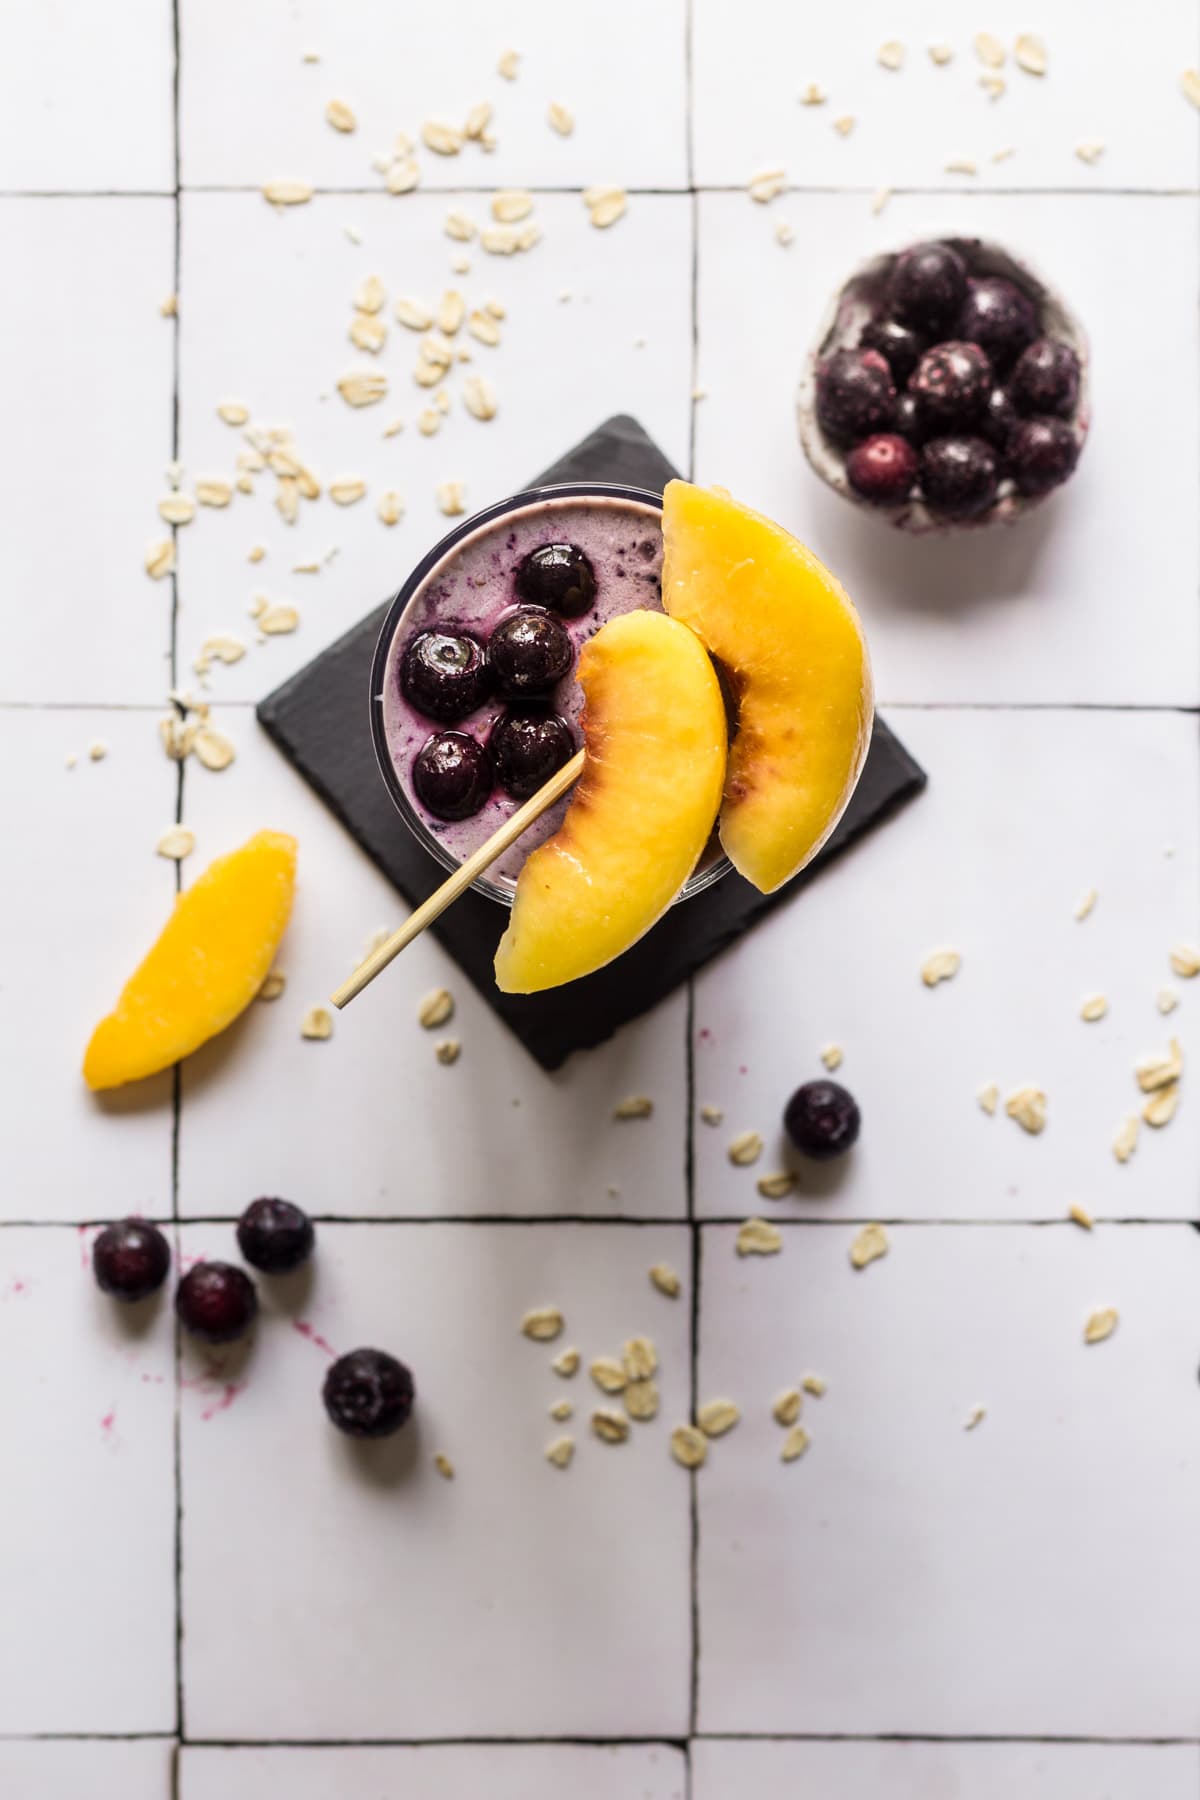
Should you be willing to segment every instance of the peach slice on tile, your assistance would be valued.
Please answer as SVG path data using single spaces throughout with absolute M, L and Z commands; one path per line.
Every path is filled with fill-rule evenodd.
M 723 846 L 734 866 L 762 892 L 772 892 L 803 868 L 830 835 L 854 790 L 869 744 L 873 715 L 873 688 L 867 648 L 856 611 L 839 583 L 808 549 L 784 529 L 733 500 L 728 493 L 675 480 L 665 488 L 663 599 L 667 614 L 691 628 L 725 670 L 737 704 L 737 723 L 730 750 L 719 828 Z
M 96 1091 L 144 1078 L 172 1065 L 228 1026 L 254 999 L 269 970 L 290 915 L 294 893 L 297 847 L 294 837 L 263 830 L 236 851 L 219 858 L 180 896 L 158 939 L 124 987 L 113 1011 L 95 1027 L 82 1064 L 85 1082 Z
M 727 751 L 726 717 L 717 675 L 699 639 L 685 627 L 657 612 L 635 611 L 610 619 L 583 648 L 576 675 L 584 691 L 585 764 L 558 832 L 528 857 L 518 878 L 511 920 L 496 953 L 496 980 L 502 991 L 528 993 L 567 983 L 606 965 L 640 938 L 671 905 L 708 843 L 722 797 Z

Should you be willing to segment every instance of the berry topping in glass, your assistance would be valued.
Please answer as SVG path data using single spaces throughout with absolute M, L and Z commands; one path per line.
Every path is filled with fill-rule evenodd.
M 593 607 L 596 594 L 596 580 L 592 563 L 582 550 L 569 544 L 552 543 L 539 547 L 526 556 L 517 573 L 516 586 L 519 597 L 529 604 L 551 609 L 569 618 L 581 617 Z
M 549 693 L 570 670 L 574 659 L 573 645 L 565 626 L 550 613 L 542 609 L 524 608 L 511 614 L 497 625 L 488 642 L 488 658 L 498 687 L 506 696 L 518 698 Z
M 574 754 L 576 747 L 570 728 L 559 715 L 527 709 L 514 709 L 500 715 L 492 729 L 488 742 L 500 786 L 515 799 L 528 799 Z
M 430 718 L 449 723 L 460 720 L 476 709 L 486 697 L 490 686 L 486 655 L 482 645 L 468 634 L 434 630 L 419 632 L 407 647 L 402 658 L 400 676 L 402 693 L 412 706 Z
M 412 775 L 414 789 L 420 801 L 435 817 L 447 821 L 457 821 L 472 816 L 481 809 L 493 788 L 493 770 L 489 751 L 466 733 L 447 731 L 432 735 L 419 750 L 413 762 Z

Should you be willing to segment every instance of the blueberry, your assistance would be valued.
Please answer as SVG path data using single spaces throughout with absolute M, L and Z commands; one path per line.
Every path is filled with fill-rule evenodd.
M 914 394 L 904 391 L 897 396 L 894 425 L 895 431 L 913 445 L 919 447 L 927 435 L 918 400 Z
M 961 307 L 966 289 L 966 263 L 949 244 L 934 242 L 913 246 L 896 258 L 887 286 L 890 309 L 901 323 L 934 335 L 950 327 Z
M 923 422 L 930 433 L 970 429 L 980 417 L 992 385 L 992 369 L 986 354 L 973 342 L 951 341 L 936 345 L 922 356 L 908 388 L 916 398 Z
M 427 630 L 417 634 L 404 650 L 400 670 L 400 685 L 405 698 L 419 712 L 443 722 L 458 721 L 477 708 L 487 696 L 490 684 L 486 656 L 482 645 L 469 634 Z
M 329 1368 L 323 1387 L 323 1401 L 329 1418 L 340 1431 L 357 1438 L 383 1438 L 399 1430 L 410 1417 L 415 1397 L 413 1377 L 407 1367 L 387 1353 L 371 1348 L 360 1348 L 340 1357 Z
M 819 366 L 816 378 L 816 404 L 819 423 L 830 438 L 842 442 L 851 442 L 889 428 L 894 408 L 895 392 L 888 363 L 878 350 L 868 349 L 838 349 Z
M 170 1264 L 170 1250 L 166 1237 L 156 1226 L 135 1218 L 129 1218 L 104 1227 L 95 1241 L 92 1254 L 93 1269 L 96 1281 L 101 1290 L 123 1301 L 134 1302 L 144 1298 L 158 1289 L 166 1278 Z
M 988 396 L 978 429 L 1000 454 L 1002 458 L 1006 457 L 1009 439 L 1018 419 L 1018 415 L 1008 391 L 1001 387 L 995 387 Z
M 517 572 L 516 585 L 520 598 L 531 604 L 551 609 L 569 618 L 578 618 L 593 608 L 596 592 L 596 581 L 592 564 L 583 551 L 573 545 L 554 543 L 542 546 L 527 555 Z
M 225 1343 L 241 1337 L 253 1323 L 258 1309 L 257 1292 L 251 1279 L 239 1268 L 219 1261 L 198 1263 L 181 1278 L 176 1291 L 175 1310 L 180 1322 L 188 1332 L 210 1343 Z
M 1011 375 L 1011 395 L 1016 408 L 1020 413 L 1067 416 L 1072 413 L 1078 399 L 1080 376 L 1079 362 L 1074 350 L 1063 341 L 1041 337 L 1028 346 L 1020 355 Z
M 926 345 L 926 340 L 908 327 L 890 318 L 869 320 L 860 334 L 860 345 L 874 350 L 885 357 L 897 387 L 901 387 L 906 383 Z
M 493 769 L 489 751 L 466 733 L 447 731 L 432 735 L 417 753 L 412 766 L 413 785 L 418 799 L 431 814 L 445 821 L 459 821 L 474 815 L 481 809 L 493 787 Z
M 922 449 L 920 463 L 920 480 L 925 499 L 931 508 L 956 516 L 970 516 L 985 510 L 995 497 L 999 476 L 995 452 L 982 438 L 971 436 L 943 436 L 930 441 Z
M 1033 302 L 1015 283 L 1003 277 L 987 276 L 970 280 L 956 330 L 957 336 L 979 345 L 987 354 L 997 372 L 1003 373 L 1038 333 L 1038 316 Z
M 292 1270 L 307 1260 L 314 1248 L 315 1234 L 311 1221 L 300 1208 L 283 1199 L 266 1197 L 254 1200 L 244 1211 L 237 1225 L 237 1241 L 243 1256 L 255 1268 L 268 1273 L 282 1273 Z
M 570 671 L 574 657 L 573 646 L 566 627 L 550 613 L 542 609 L 524 608 L 511 614 L 497 625 L 489 640 L 488 657 L 499 688 L 508 696 L 520 697 L 547 693 Z
M 784 1115 L 785 1131 L 796 1149 L 813 1160 L 824 1161 L 838 1157 L 850 1149 L 859 1136 L 861 1117 L 858 1106 L 848 1091 L 838 1083 L 827 1080 L 813 1080 L 798 1088 L 787 1103 Z
M 1009 463 L 1018 491 L 1027 496 L 1042 495 L 1065 481 L 1074 470 L 1079 454 L 1079 443 L 1071 427 L 1058 418 L 1034 417 L 1020 421 L 1012 435 L 1009 446 Z
M 908 497 L 917 475 L 918 459 L 916 450 L 904 437 L 893 434 L 878 434 L 861 442 L 850 451 L 846 459 L 846 471 L 849 482 L 857 493 L 871 502 L 881 504 L 898 504 Z
M 576 747 L 570 728 L 559 715 L 523 709 L 506 712 L 497 719 L 488 741 L 500 786 L 511 796 L 518 799 L 530 798 L 573 755 Z

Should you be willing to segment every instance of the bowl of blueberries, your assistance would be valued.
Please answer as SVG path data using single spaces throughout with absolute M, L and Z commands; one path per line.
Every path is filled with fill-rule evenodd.
M 1070 478 L 1075 468 L 1091 421 L 1087 340 L 1077 320 L 1053 289 L 1002 246 L 979 238 L 947 236 L 874 257 L 859 267 L 836 295 L 823 324 L 801 384 L 798 405 L 800 440 L 812 468 L 837 492 L 908 532 L 923 533 L 1016 520 Z

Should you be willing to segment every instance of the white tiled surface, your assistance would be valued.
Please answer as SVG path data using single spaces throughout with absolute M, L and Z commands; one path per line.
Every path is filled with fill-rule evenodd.
M 1108 1143 L 1135 1099 L 1131 1063 L 1175 1031 L 1193 1057 L 1192 989 L 1169 1022 L 1152 1008 L 1171 943 L 1200 936 L 1196 119 L 1177 90 L 1200 36 L 1193 0 L 1170 0 L 1134 26 L 1060 3 L 958 23 L 917 0 L 838 11 L 691 0 L 691 120 L 685 7 L 457 1 L 421 16 L 377 1 L 179 6 L 182 190 L 176 201 L 171 9 L 125 0 L 98 22 L 79 4 L 9 8 L 0 65 L 0 222 L 14 271 L 0 306 L 9 409 L 0 734 L 9 854 L 0 910 L 6 1073 L 0 1110 L 0 1412 L 7 1427 L 0 1647 L 0 1788 L 37 1800 L 111 1791 L 168 1800 L 176 1736 L 182 1800 L 434 1795 L 724 1800 L 728 1794 L 1184 1800 L 1200 1776 L 1197 1514 L 1194 1105 L 1117 1168 Z M 250 705 L 390 590 L 443 528 L 434 484 L 460 477 L 473 507 L 512 490 L 613 410 L 634 411 L 679 464 L 777 515 L 827 556 L 862 603 L 890 722 L 931 774 L 928 794 L 667 1004 L 553 1077 L 538 1070 L 427 939 L 315 1044 L 297 1025 L 402 905 L 257 732 Z M 1084 315 L 1095 350 L 1096 430 L 1077 479 L 1020 532 L 962 542 L 909 544 L 837 502 L 805 470 L 794 435 L 794 382 L 828 292 L 859 257 L 935 225 L 997 234 L 1041 264 Z M 82 1045 L 171 903 L 173 872 L 152 850 L 177 801 L 155 714 L 208 633 L 248 629 L 256 590 L 300 605 L 301 629 L 214 670 L 209 691 L 239 756 L 222 776 L 188 765 L 180 803 L 199 844 L 184 878 L 264 824 L 298 833 L 301 889 L 281 961 L 290 983 L 184 1071 L 102 1104 L 80 1091 Z M 211 1360 L 176 1348 L 169 1308 L 117 1317 L 92 1289 L 77 1224 L 134 1210 L 183 1219 L 187 1253 L 232 1254 L 231 1219 L 256 1192 L 285 1192 L 323 1216 L 314 1275 L 271 1286 L 252 1346 Z M 240 439 L 214 413 L 231 396 L 295 432 L 318 475 L 361 474 L 370 497 L 345 512 L 322 500 L 290 531 L 271 507 L 273 482 L 180 530 L 178 584 L 141 573 L 176 434 L 187 477 L 231 470 Z M 502 347 L 469 346 L 501 400 L 490 425 L 453 410 L 438 437 L 416 432 L 415 339 L 396 324 L 376 361 L 345 341 L 352 288 L 373 271 L 396 293 L 503 301 Z M 515 1323 L 537 1301 L 560 1303 L 588 1355 L 650 1330 L 663 1356 L 661 1417 L 612 1450 L 588 1435 L 589 1382 L 561 1383 Z M 757 1200 L 755 1178 L 781 1165 L 780 1107 L 834 1039 L 867 1123 L 855 1157 L 780 1204 Z M 356 1456 L 320 1415 L 323 1352 L 296 1322 L 339 1349 L 376 1338 L 413 1362 L 418 1421 L 392 1448 Z M 397 132 L 490 98 L 499 148 L 422 161 L 422 192 L 388 198 L 369 160 Z M 665 1451 L 692 1398 L 692 1253 L 703 1236 L 695 1397 L 731 1394 L 745 1417 L 692 1482 Z M 524 257 L 493 258 L 442 233 L 449 206 L 485 220 L 494 186 L 533 186 L 545 241 Z M 978 25 L 1046 36 L 1052 73 L 985 100 L 967 40 Z M 780 1465 L 770 1397 L 809 1368 L 829 1377 L 804 1461 Z M 1045 1087 L 1051 1123 L 1037 1140 L 974 1105 L 983 1080 Z M 461 1063 L 439 1068 L 414 1005 L 443 980 L 455 988 Z M 729 1224 L 757 1206 L 786 1223 L 779 1259 L 737 1262 Z M 565 1476 L 544 1464 L 551 1401 L 570 1394 L 580 1448 Z M 357 364 L 388 371 L 389 401 L 358 413 L 326 393 Z M 613 180 L 632 190 L 626 219 L 594 233 L 574 189 Z M 890 1220 L 891 1255 L 856 1277 L 846 1259 L 856 1220 Z M 277 217 L 253 190 L 282 174 L 339 190 Z M 762 164 L 784 165 L 795 190 L 765 209 L 734 191 Z M 943 161 L 1018 144 L 961 196 Z M 958 980 L 930 994 L 916 969 L 942 943 L 964 954 Z M 1102 1303 L 1122 1312 L 1113 1341 L 1085 1350 L 1082 1320 Z M 768 1142 L 755 1169 L 728 1164 L 728 1137 L 754 1126 Z M 359 132 L 338 138 L 320 115 L 335 94 L 358 109 Z M 903 75 L 877 69 L 875 45 L 893 35 L 910 46 Z M 652 1094 L 651 1121 L 613 1123 L 615 1100 Z M 685 1279 L 673 1305 L 645 1277 L 660 1258 Z M 721 1130 L 689 1129 L 689 1099 L 725 1108 Z M 1112 1010 L 1099 1026 L 1078 1021 L 1080 996 L 1102 989 Z M 393 531 L 373 510 L 389 486 L 408 502 Z M 544 124 L 552 97 L 577 114 L 569 140 Z M 1103 1221 L 1090 1238 L 1062 1217 L 1075 1200 Z M 163 320 L 180 232 L 179 323 Z M 1070 154 L 1081 136 L 1108 141 L 1094 169 Z M 922 46 L 945 36 L 957 60 L 935 71 Z M 523 52 L 515 85 L 494 73 L 507 44 Z M 806 80 L 829 88 L 825 109 L 797 105 Z M 919 187 L 871 215 L 870 190 Z M 338 545 L 320 576 L 291 568 Z

